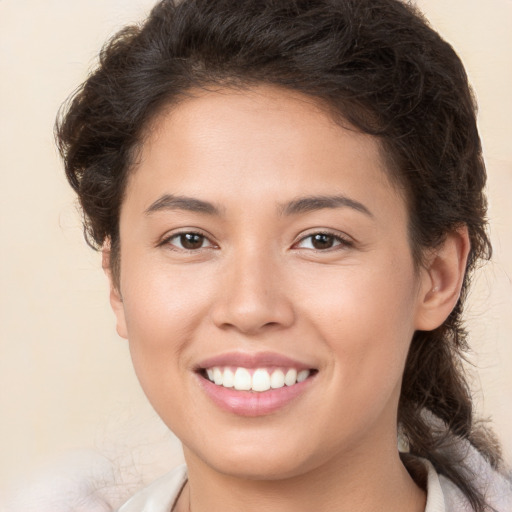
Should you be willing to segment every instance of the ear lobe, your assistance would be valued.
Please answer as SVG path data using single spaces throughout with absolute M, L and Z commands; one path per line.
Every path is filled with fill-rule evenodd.
M 448 234 L 442 244 L 434 249 L 429 259 L 426 267 L 422 269 L 422 276 L 418 307 L 415 326 L 416 330 L 432 330 L 440 326 L 447 318 L 457 303 L 464 278 L 470 246 L 468 231 L 465 225 Z
M 112 274 L 111 265 L 111 252 L 109 243 L 105 243 L 102 249 L 102 267 L 108 279 L 110 288 L 109 297 L 111 306 L 116 318 L 116 330 L 119 336 L 126 339 L 128 338 L 127 333 L 123 301 L 119 286 L 115 281 Z

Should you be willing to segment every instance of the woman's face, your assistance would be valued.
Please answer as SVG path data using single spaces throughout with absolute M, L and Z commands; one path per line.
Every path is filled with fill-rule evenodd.
M 120 217 L 121 265 L 119 293 L 114 289 L 111 295 L 120 334 L 128 339 L 135 369 L 147 396 L 160 416 L 183 442 L 188 463 L 204 464 L 224 473 L 254 478 L 276 478 L 295 475 L 365 454 L 369 456 L 396 447 L 396 411 L 406 354 L 420 314 L 422 291 L 429 279 L 415 272 L 407 235 L 407 213 L 404 200 L 389 181 L 376 138 L 340 127 L 312 100 L 299 94 L 264 86 L 245 91 L 222 90 L 198 93 L 157 118 L 145 141 L 139 161 L 129 180 Z

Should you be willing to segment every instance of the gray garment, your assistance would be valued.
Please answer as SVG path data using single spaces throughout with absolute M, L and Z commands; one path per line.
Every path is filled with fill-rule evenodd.
M 170 473 L 162 477 L 146 488 L 140 491 L 121 507 L 117 512 L 171 512 L 180 493 L 187 480 L 186 466 L 182 465 Z M 424 459 L 413 459 L 420 464 L 415 463 L 415 474 L 422 467 L 423 475 L 415 475 L 415 477 L 420 478 L 425 482 L 427 491 L 427 502 L 425 512 L 472 512 L 471 507 L 462 493 L 453 483 L 442 475 L 438 475 L 431 463 Z M 467 452 L 468 465 L 473 469 L 478 479 L 478 486 L 486 494 L 489 504 L 493 506 L 497 512 L 512 512 L 512 482 L 508 477 L 491 469 L 475 449 L 471 447 Z M 407 466 L 407 457 L 404 462 Z

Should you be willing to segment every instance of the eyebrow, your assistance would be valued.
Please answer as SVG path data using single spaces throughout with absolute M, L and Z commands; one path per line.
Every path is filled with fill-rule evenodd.
M 191 197 L 183 196 L 177 196 L 169 194 L 165 194 L 155 201 L 145 210 L 144 214 L 149 215 L 155 212 L 166 210 L 182 210 L 212 215 L 220 215 L 221 213 L 219 208 L 212 203 Z
M 298 198 L 282 206 L 282 213 L 285 215 L 292 215 L 311 212 L 322 209 L 332 209 L 346 207 L 353 209 L 373 218 L 373 215 L 369 209 L 360 202 L 343 195 L 321 195 L 319 196 L 309 196 Z
M 308 196 L 295 199 L 281 206 L 280 209 L 281 213 L 287 216 L 310 212 L 323 209 L 332 209 L 344 207 L 351 208 L 373 218 L 373 215 L 367 207 L 361 203 L 344 195 L 321 195 L 319 196 Z M 169 194 L 165 194 L 155 201 L 145 210 L 144 214 L 149 215 L 155 212 L 167 210 L 182 210 L 212 215 L 220 216 L 221 212 L 219 208 L 212 203 L 199 199 L 186 196 L 177 196 Z

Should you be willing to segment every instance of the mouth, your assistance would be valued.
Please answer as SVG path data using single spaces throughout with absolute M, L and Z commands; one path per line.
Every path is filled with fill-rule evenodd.
M 221 409 L 231 414 L 249 417 L 264 416 L 286 408 L 289 404 L 294 403 L 310 389 L 319 370 L 305 364 L 282 355 L 270 353 L 248 354 L 235 352 L 214 357 L 201 362 L 195 370 L 200 386 L 208 397 Z
M 217 386 L 240 391 L 250 391 L 258 393 L 294 386 L 303 382 L 318 371 L 314 369 L 300 369 L 292 367 L 280 367 L 274 368 L 262 367 L 252 368 L 225 366 L 214 366 L 198 370 L 201 376 Z

